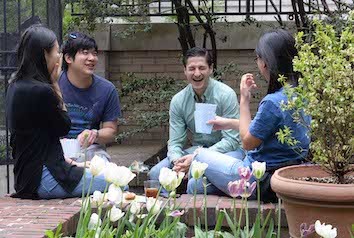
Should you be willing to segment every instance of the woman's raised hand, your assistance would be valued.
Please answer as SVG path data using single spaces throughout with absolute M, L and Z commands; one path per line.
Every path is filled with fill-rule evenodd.
M 249 101 L 251 98 L 251 91 L 257 88 L 257 86 L 254 80 L 254 78 L 253 74 L 249 73 L 242 75 L 240 86 L 240 92 L 241 98 L 245 99 Z
M 62 67 L 62 63 L 63 59 L 62 54 L 60 54 L 58 61 L 55 65 L 50 75 L 52 83 L 56 83 L 58 80 L 59 79 Z

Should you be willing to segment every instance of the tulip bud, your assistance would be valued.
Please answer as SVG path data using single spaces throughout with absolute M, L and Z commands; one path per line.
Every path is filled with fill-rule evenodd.
M 197 180 L 203 176 L 206 169 L 207 169 L 208 165 L 208 164 L 200 162 L 194 160 L 191 165 L 191 173 L 193 178 Z
M 261 179 L 263 176 L 265 172 L 266 168 L 266 162 L 260 162 L 256 161 L 252 163 L 252 172 L 254 176 L 258 179 Z

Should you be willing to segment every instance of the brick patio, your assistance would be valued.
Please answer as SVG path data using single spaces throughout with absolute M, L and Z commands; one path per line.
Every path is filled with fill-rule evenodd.
M 63 223 L 63 231 L 65 235 L 71 235 L 75 233 L 77 222 L 78 222 L 80 206 L 77 199 L 51 200 L 24 200 L 5 197 L 0 199 L 0 237 L 28 237 L 39 238 L 44 236 L 46 230 L 55 230 L 59 223 Z M 209 226 L 214 226 L 216 221 L 216 215 L 219 209 L 226 209 L 231 216 L 232 199 L 226 197 L 222 197 L 209 195 L 207 201 L 207 214 Z M 178 205 L 186 211 L 181 220 L 191 227 L 193 224 L 193 196 L 185 194 L 176 200 Z M 269 211 L 272 211 L 272 216 L 275 222 L 277 221 L 275 214 L 276 206 L 272 204 L 264 204 L 261 208 L 262 217 L 265 218 Z M 203 201 L 203 195 L 197 195 L 197 204 L 198 218 L 199 216 L 203 225 L 204 222 L 202 209 Z M 250 220 L 253 221 L 257 213 L 257 206 L 256 202 L 248 202 Z M 282 210 L 282 223 L 281 225 L 286 235 L 286 230 L 287 226 L 284 212 Z M 240 200 L 237 200 L 237 214 L 239 214 L 239 208 L 241 207 Z M 224 226 L 227 226 L 225 219 Z

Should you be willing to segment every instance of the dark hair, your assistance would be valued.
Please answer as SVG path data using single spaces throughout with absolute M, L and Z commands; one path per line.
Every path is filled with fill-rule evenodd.
M 65 60 L 65 55 L 68 54 L 74 60 L 75 60 L 75 56 L 78 51 L 82 50 L 86 50 L 95 49 L 97 52 L 97 45 L 94 39 L 85 34 L 78 32 L 73 32 L 69 33 L 67 41 L 63 44 L 62 48 L 63 58 L 64 56 L 63 65 L 64 70 L 68 70 L 68 65 L 66 61 Z
M 17 58 L 19 65 L 15 76 L 12 81 L 21 80 L 27 78 L 32 78 L 42 82 L 52 84 L 50 77 L 50 72 L 48 72 L 47 63 L 45 58 L 45 54 L 44 49 L 48 52 L 52 49 L 55 44 L 57 40 L 55 33 L 51 30 L 41 25 L 33 25 L 25 30 L 21 37 L 20 42 L 18 46 L 17 53 Z
M 211 67 L 213 62 L 212 61 L 212 57 L 208 50 L 204 48 L 196 47 L 194 47 L 188 50 L 187 51 L 183 59 L 183 63 L 186 68 L 187 60 L 191 57 L 205 57 L 207 62 L 208 66 Z
M 293 66 L 292 59 L 297 55 L 297 51 L 295 47 L 295 40 L 291 33 L 285 30 L 280 29 L 267 32 L 263 34 L 259 41 L 255 51 L 256 51 L 257 56 L 261 58 L 265 63 L 270 74 L 269 84 L 267 93 L 273 93 L 281 88 L 283 85 L 278 81 L 279 75 L 284 75 L 290 83 L 297 86 L 298 80 L 298 74 L 293 71 Z

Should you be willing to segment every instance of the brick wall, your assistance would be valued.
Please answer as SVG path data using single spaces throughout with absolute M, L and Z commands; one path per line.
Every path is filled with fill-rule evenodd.
M 119 89 L 121 86 L 121 78 L 126 73 L 132 73 L 143 78 L 149 78 L 159 76 L 167 76 L 175 78 L 177 80 L 185 80 L 182 64 L 179 57 L 181 53 L 179 44 L 177 40 L 177 33 L 175 25 L 160 24 L 156 24 L 150 33 L 142 33 L 134 38 L 130 39 L 123 39 L 115 37 L 124 25 L 119 26 L 115 25 L 102 27 L 102 31 L 98 33 L 98 44 L 100 49 L 104 52 L 101 58 L 105 61 L 99 72 L 109 78 Z M 254 51 L 255 46 L 260 34 L 270 26 L 264 28 L 251 26 L 246 28 L 234 27 L 225 30 L 218 25 L 219 29 L 217 34 L 228 34 L 228 40 L 226 43 L 218 40 L 218 66 L 219 68 L 232 62 L 236 64 L 239 73 L 227 73 L 223 78 L 224 82 L 235 90 L 238 96 L 239 92 L 240 74 L 250 72 L 255 74 L 259 89 L 252 100 L 251 105 L 252 115 L 256 112 L 257 107 L 260 100 L 265 94 L 267 85 L 258 72 L 257 67 L 254 61 L 255 56 Z M 125 144 L 138 144 L 156 142 L 161 142 L 165 143 L 168 139 L 168 124 L 159 128 L 155 128 L 148 131 L 122 141 Z M 133 119 L 126 124 L 120 126 L 120 131 L 126 131 L 137 127 L 136 123 Z M 122 97 L 121 100 L 122 105 L 129 104 L 131 99 Z M 133 113 L 128 110 L 123 110 L 123 117 L 126 118 Z

